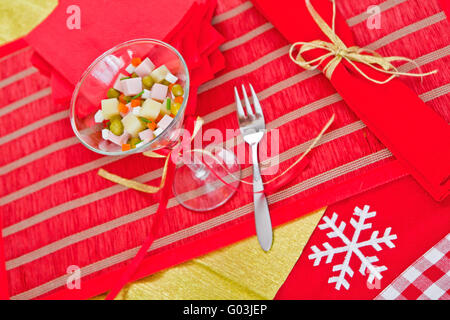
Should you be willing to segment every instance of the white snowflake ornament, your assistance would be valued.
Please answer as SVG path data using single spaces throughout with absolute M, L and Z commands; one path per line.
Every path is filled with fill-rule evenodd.
M 380 244 L 384 244 L 390 248 L 394 248 L 393 240 L 397 239 L 396 234 L 390 234 L 391 228 L 386 228 L 383 236 L 378 238 L 379 232 L 374 230 L 369 240 L 361 241 L 360 239 L 361 231 L 372 228 L 372 224 L 364 222 L 368 219 L 376 216 L 376 211 L 369 212 L 371 206 L 365 205 L 363 211 L 359 207 L 355 207 L 353 215 L 358 216 L 360 220 L 356 221 L 352 216 L 350 223 L 355 230 L 351 239 L 344 234 L 346 223 L 342 221 L 337 227 L 337 221 L 338 215 L 334 212 L 331 218 L 325 216 L 323 219 L 324 223 L 318 226 L 320 230 L 331 229 L 327 234 L 327 238 L 338 238 L 342 241 L 343 245 L 339 247 L 335 248 L 327 242 L 323 243 L 324 250 L 320 250 L 316 245 L 311 246 L 313 253 L 308 256 L 309 260 L 314 260 L 314 266 L 318 266 L 322 259 L 326 257 L 325 263 L 331 263 L 335 255 L 341 253 L 346 253 L 342 263 L 334 265 L 332 270 L 339 273 L 329 278 L 328 283 L 335 283 L 335 289 L 340 290 L 341 286 L 348 290 L 350 285 L 346 278 L 347 274 L 351 279 L 355 273 L 350 266 L 350 262 L 353 255 L 357 256 L 361 263 L 359 271 L 363 276 L 368 273 L 367 283 L 373 284 L 374 279 L 380 280 L 382 277 L 381 273 L 388 268 L 385 266 L 377 266 L 373 264 L 380 260 L 375 256 L 367 256 L 362 252 L 362 248 L 371 246 L 377 251 L 383 250 Z

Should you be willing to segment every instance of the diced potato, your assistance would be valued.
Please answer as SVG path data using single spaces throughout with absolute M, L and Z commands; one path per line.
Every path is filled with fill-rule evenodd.
M 146 128 L 144 126 L 142 123 L 136 116 L 131 113 L 128 113 L 122 120 L 122 122 L 124 126 L 124 130 L 129 133 L 132 137 L 138 137 L 139 132 Z
M 143 104 L 140 111 L 140 116 L 147 118 L 150 118 L 155 120 L 158 116 L 162 108 L 162 104 L 156 101 L 151 99 L 147 99 Z
M 110 119 L 114 116 L 119 115 L 119 109 L 118 111 L 119 102 L 117 98 L 113 98 L 109 99 L 103 99 L 101 102 L 102 111 L 104 119 Z
M 164 80 L 169 72 L 168 68 L 164 65 L 161 66 L 151 72 L 151 77 L 158 83 Z

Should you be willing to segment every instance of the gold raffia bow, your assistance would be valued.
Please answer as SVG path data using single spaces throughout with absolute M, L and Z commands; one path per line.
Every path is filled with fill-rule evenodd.
M 333 10 L 332 27 L 329 26 L 316 11 L 309 0 L 305 0 L 306 7 L 314 20 L 325 35 L 329 38 L 331 42 L 316 40 L 309 42 L 297 42 L 292 45 L 289 52 L 290 57 L 292 61 L 305 69 L 310 70 L 317 69 L 328 57 L 333 57 L 326 65 L 323 70 L 327 78 L 331 79 L 333 72 L 342 60 L 346 61 L 366 79 L 378 84 L 384 84 L 401 75 L 415 77 L 421 77 L 437 73 L 437 69 L 427 73 L 409 73 L 401 72 L 390 62 L 395 61 L 405 61 L 413 63 L 420 71 L 420 66 L 414 61 L 405 57 L 397 56 L 384 57 L 372 50 L 361 48 L 357 46 L 347 47 L 341 39 L 336 35 L 335 30 L 336 7 L 335 0 L 331 0 L 333 5 Z M 380 81 L 372 78 L 359 68 L 354 62 L 358 62 L 370 67 L 380 72 L 392 75 L 383 81 Z M 317 58 L 307 61 L 302 56 L 302 54 L 313 49 L 322 49 L 330 51 Z M 293 53 L 297 46 L 301 46 L 297 55 L 294 59 Z

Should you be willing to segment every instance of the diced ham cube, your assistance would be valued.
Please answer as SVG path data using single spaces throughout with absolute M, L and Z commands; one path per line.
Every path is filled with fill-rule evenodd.
M 151 98 L 155 100 L 162 101 L 166 98 L 168 89 L 168 86 L 157 83 L 153 85 L 151 92 Z
M 105 140 L 109 140 L 110 130 L 107 129 L 103 129 L 102 132 L 102 138 Z
M 95 115 L 94 118 L 95 122 L 98 123 L 102 123 L 104 120 L 103 112 L 102 110 L 98 110 Z
M 144 89 L 144 92 L 141 97 L 143 99 L 150 99 L 151 97 L 151 91 L 146 89 Z
M 144 77 L 148 75 L 154 70 L 155 66 L 149 58 L 147 58 L 138 65 L 140 66 L 137 66 L 134 72 L 140 77 Z
M 139 134 L 139 138 L 144 141 L 145 140 L 149 140 L 153 139 L 153 131 L 150 129 L 146 129 L 148 130 L 141 131 Z
M 123 90 L 123 93 L 127 96 L 134 96 L 138 94 L 142 91 L 142 78 L 138 77 L 134 78 L 133 78 L 122 80 L 121 82 Z
M 135 71 L 135 66 L 132 65 L 134 64 L 130 64 L 130 66 L 129 64 L 125 70 L 130 74 L 134 73 Z
M 174 75 L 169 72 L 166 76 L 165 79 L 166 80 L 170 83 L 173 84 L 177 82 L 178 80 L 178 78 Z
M 161 128 L 163 130 L 167 128 L 172 121 L 174 119 L 168 115 L 164 115 L 164 116 L 157 124 L 158 128 Z
M 124 144 L 126 144 L 130 137 L 131 137 L 129 133 L 125 132 L 120 136 L 117 136 L 111 133 L 109 136 L 109 140 L 114 143 L 120 146 L 121 146 Z
M 155 136 L 159 136 L 164 130 L 165 129 L 159 128 L 158 128 L 153 132 Z
M 121 79 L 127 77 L 127 76 L 121 73 L 120 73 L 113 86 L 114 89 L 120 92 L 123 92 L 122 83 L 121 84 Z

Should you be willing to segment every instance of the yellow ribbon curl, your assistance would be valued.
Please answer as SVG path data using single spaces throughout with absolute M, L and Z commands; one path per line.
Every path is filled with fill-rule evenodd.
M 98 170 L 98 175 L 112 182 L 119 184 L 128 188 L 132 189 L 146 193 L 153 194 L 159 192 L 165 185 L 169 162 L 172 152 L 171 150 L 167 155 L 161 155 L 155 152 L 151 151 L 143 152 L 143 155 L 148 157 L 155 158 L 165 158 L 165 163 L 163 169 L 161 180 L 159 186 L 150 186 L 139 182 L 134 180 L 126 179 L 114 174 L 110 173 L 102 168 Z M 204 121 L 201 117 L 197 117 L 191 138 L 191 142 L 200 130 L 203 125 Z
M 420 77 L 435 74 L 437 70 L 425 73 L 409 73 L 401 72 L 390 62 L 395 61 L 405 61 L 413 63 L 420 71 L 420 66 L 414 61 L 405 57 L 397 56 L 384 57 L 372 50 L 361 48 L 357 46 L 347 47 L 341 39 L 336 35 L 335 30 L 336 7 L 335 0 L 331 0 L 333 5 L 332 27 L 329 26 L 316 11 L 309 0 L 305 0 L 306 6 L 310 14 L 323 33 L 329 38 L 331 42 L 316 40 L 309 42 L 296 42 L 290 47 L 289 55 L 292 61 L 305 69 L 310 70 L 317 69 L 328 57 L 333 57 L 326 65 L 323 70 L 327 78 L 331 79 L 333 73 L 341 61 L 345 60 L 366 79 L 378 84 L 384 84 L 401 75 L 415 77 Z M 392 75 L 385 80 L 381 81 L 377 80 L 370 77 L 355 64 L 354 61 L 361 63 L 383 73 Z M 303 58 L 301 54 L 314 49 L 323 49 L 329 51 L 321 56 L 312 60 L 308 61 Z M 300 45 L 298 55 L 294 58 L 294 50 Z

